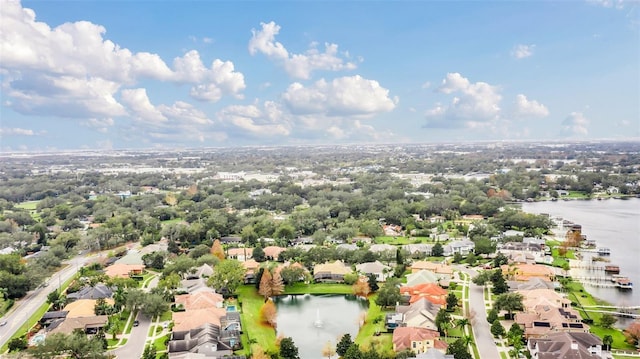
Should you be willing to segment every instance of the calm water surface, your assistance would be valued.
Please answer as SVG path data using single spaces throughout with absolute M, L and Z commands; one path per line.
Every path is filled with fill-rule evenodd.
M 322 359 L 322 349 L 329 340 L 335 348 L 338 339 L 344 334 L 349 333 L 354 341 L 359 329 L 358 321 L 362 312 L 366 313 L 368 304 L 366 301 L 349 295 L 310 295 L 299 295 L 279 296 L 275 301 L 277 308 L 277 336 L 291 337 L 298 348 L 300 358 L 309 359 Z
M 595 239 L 598 247 L 606 247 L 611 248 L 610 263 L 620 266 L 620 274 L 629 277 L 634 285 L 634 290 L 622 292 L 614 288 L 598 288 L 591 286 L 585 287 L 590 293 L 597 297 L 616 305 L 640 305 L 640 199 L 634 198 L 626 200 L 615 199 L 599 200 L 573 200 L 569 201 L 522 203 L 523 210 L 530 213 L 547 213 L 554 217 L 561 217 L 566 220 L 582 225 L 582 233 L 586 235 L 588 239 Z

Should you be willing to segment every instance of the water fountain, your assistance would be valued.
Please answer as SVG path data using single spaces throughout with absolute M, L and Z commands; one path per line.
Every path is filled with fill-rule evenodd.
M 319 309 L 317 309 L 316 314 L 316 319 L 313 324 L 314 324 L 315 327 L 320 328 L 323 326 L 323 322 L 320 317 L 320 314 Z

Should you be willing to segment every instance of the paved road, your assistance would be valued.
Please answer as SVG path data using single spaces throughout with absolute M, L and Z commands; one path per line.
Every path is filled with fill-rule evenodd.
M 133 327 L 129 337 L 125 345 L 110 352 L 110 353 L 115 355 L 119 359 L 136 359 L 141 357 L 144 350 L 147 337 L 151 324 L 151 320 L 140 314 L 138 314 L 136 319 L 140 321 L 138 327 Z M 147 288 L 145 288 L 146 291 L 157 286 L 159 278 L 155 277 L 150 282 Z
M 0 346 L 6 344 L 13 335 L 29 318 L 40 306 L 46 302 L 47 295 L 55 289 L 58 289 L 60 285 L 75 275 L 77 271 L 95 256 L 84 255 L 86 256 L 79 256 L 64 262 L 68 266 L 51 276 L 48 281 L 49 285 L 43 288 L 41 287 L 29 292 L 25 297 L 15 303 L 12 309 L 0 319 L 2 321 L 7 321 L 6 325 L 0 328 Z
M 471 322 L 476 345 L 480 355 L 480 359 L 491 359 L 500 358 L 496 344 L 490 330 L 490 326 L 486 319 L 486 312 L 484 298 L 483 287 L 470 282 L 469 285 L 469 309 L 473 316 Z M 459 266 L 455 268 L 461 270 L 473 277 L 478 274 L 476 271 Z

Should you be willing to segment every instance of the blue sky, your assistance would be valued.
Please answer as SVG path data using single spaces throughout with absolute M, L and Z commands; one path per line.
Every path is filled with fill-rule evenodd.
M 24 1 L 0 0 L 0 66 L 1 94 L 0 150 L 4 152 L 74 149 L 177 148 L 234 146 L 354 143 L 410 143 L 519 140 L 634 139 L 640 138 L 640 5 L 622 0 L 537 2 L 505 1 L 484 2 L 406 1 L 232 1 Z

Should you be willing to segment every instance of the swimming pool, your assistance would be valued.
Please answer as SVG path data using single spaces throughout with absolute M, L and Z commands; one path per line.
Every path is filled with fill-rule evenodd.
M 227 312 L 235 312 L 236 310 L 236 306 L 234 305 L 228 305 L 226 308 Z

